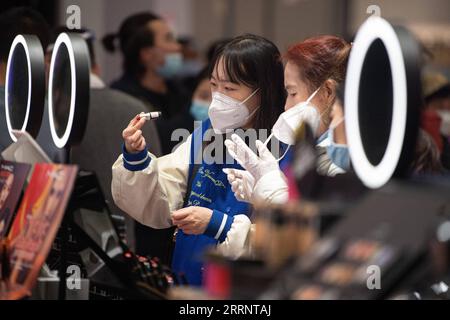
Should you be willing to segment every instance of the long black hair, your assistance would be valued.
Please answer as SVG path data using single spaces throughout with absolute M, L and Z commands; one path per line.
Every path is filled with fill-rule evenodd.
M 259 89 L 261 100 L 260 108 L 255 114 L 255 120 L 254 129 L 271 129 L 277 119 L 284 109 L 286 96 L 284 88 L 284 71 L 280 53 L 276 46 L 270 41 L 260 36 L 249 34 L 245 34 L 234 38 L 217 48 L 209 66 L 209 74 L 211 76 L 215 67 L 218 63 L 223 58 L 225 71 L 231 82 L 242 84 L 251 88 L 254 90 Z
M 115 51 L 117 46 L 116 41 L 118 38 L 123 58 L 123 67 L 125 72 L 139 78 L 145 73 L 145 66 L 143 66 L 140 60 L 140 50 L 147 47 L 152 47 L 154 44 L 154 35 L 152 31 L 149 27 L 149 23 L 156 20 L 161 20 L 161 18 L 155 14 L 150 12 L 144 12 L 135 14 L 127 18 L 121 25 L 118 34 L 107 34 L 102 40 L 105 49 L 111 52 Z

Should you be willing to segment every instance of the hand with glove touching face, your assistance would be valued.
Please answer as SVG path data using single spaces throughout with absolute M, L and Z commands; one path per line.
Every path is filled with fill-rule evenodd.
M 257 139 L 256 144 L 259 156 L 252 151 L 239 136 L 233 134 L 230 140 L 226 140 L 225 144 L 229 153 L 246 171 L 234 169 L 224 169 L 236 198 L 240 201 L 248 202 L 261 201 L 266 201 L 276 203 L 284 203 L 287 199 L 287 184 L 284 176 L 279 167 L 277 160 L 262 142 Z

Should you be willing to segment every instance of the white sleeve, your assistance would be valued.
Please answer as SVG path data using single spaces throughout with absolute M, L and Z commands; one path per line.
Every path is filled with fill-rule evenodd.
M 171 217 L 171 212 L 182 207 L 187 185 L 191 139 L 190 135 L 186 142 L 182 143 L 174 152 L 165 156 L 158 158 L 150 153 L 143 153 L 142 158 L 136 161 L 131 161 L 126 159 L 127 155 L 120 155 L 112 168 L 112 182 L 111 186 L 113 198 L 117 206 L 136 220 L 143 224 L 147 225 L 154 228 L 166 228 L 172 226 Z M 146 161 L 149 165 L 141 170 L 137 170 L 140 166 L 145 165 Z
M 250 242 L 250 238 L 252 233 L 253 226 L 249 218 L 243 214 L 239 214 L 241 215 L 236 215 L 230 229 L 227 234 L 226 239 L 221 243 L 217 245 L 217 249 L 219 253 L 223 255 L 232 259 L 236 259 L 251 252 Z
M 225 240 L 216 247 L 219 253 L 232 259 L 236 259 L 244 255 L 252 255 L 251 240 L 252 235 L 255 231 L 255 226 L 246 215 L 240 214 L 241 215 L 236 215 L 230 229 L 227 234 Z M 267 203 L 277 203 L 279 204 L 286 203 L 288 199 L 288 188 L 285 176 L 280 170 L 276 170 L 267 173 L 255 184 L 253 192 L 252 201 L 263 201 Z

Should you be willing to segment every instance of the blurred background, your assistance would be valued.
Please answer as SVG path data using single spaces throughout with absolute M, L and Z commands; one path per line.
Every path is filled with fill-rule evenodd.
M 1 12 L 13 6 L 29 5 L 40 11 L 53 26 L 63 25 L 69 16 L 66 12 L 68 6 L 76 5 L 80 6 L 82 27 L 93 30 L 97 39 L 101 39 L 107 33 L 116 32 L 124 19 L 133 13 L 150 10 L 167 19 L 173 28 L 177 37 L 189 40 L 192 48 L 202 57 L 204 52 L 213 41 L 247 32 L 263 35 L 276 43 L 282 52 L 291 44 L 300 41 L 309 36 L 321 34 L 334 34 L 350 40 L 362 22 L 370 15 L 367 10 L 370 5 L 379 6 L 381 16 L 395 24 L 401 24 L 413 31 L 433 56 L 430 68 L 437 68 L 450 77 L 450 1 L 446 0 L 274 0 L 131 0 L 27 0 L 21 1 L 8 0 L 2 1 Z M 108 54 L 101 45 L 101 41 L 95 41 L 97 61 L 102 71 L 102 78 L 108 83 L 119 76 L 121 72 L 121 54 Z

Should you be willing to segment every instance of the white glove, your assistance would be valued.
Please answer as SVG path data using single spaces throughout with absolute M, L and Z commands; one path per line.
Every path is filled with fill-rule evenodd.
M 254 179 L 255 184 L 261 177 L 271 171 L 280 170 L 278 162 L 272 154 L 260 140 L 256 140 L 256 146 L 258 150 L 259 156 L 254 153 L 238 135 L 233 134 L 230 141 L 229 139 L 225 140 L 225 145 L 230 155 L 246 170 L 247 170 Z
M 252 202 L 254 186 L 255 186 L 255 179 L 248 171 L 236 169 L 226 168 L 222 170 L 227 174 L 227 178 L 231 186 L 232 191 L 233 191 L 235 196 L 238 201 L 251 203 Z
M 288 185 L 285 177 L 281 171 L 271 171 L 266 174 L 256 183 L 252 175 L 247 171 L 236 169 L 226 168 L 222 170 L 227 174 L 227 177 L 235 196 L 238 201 L 253 203 L 257 202 L 276 203 L 282 204 L 287 202 L 288 198 Z

